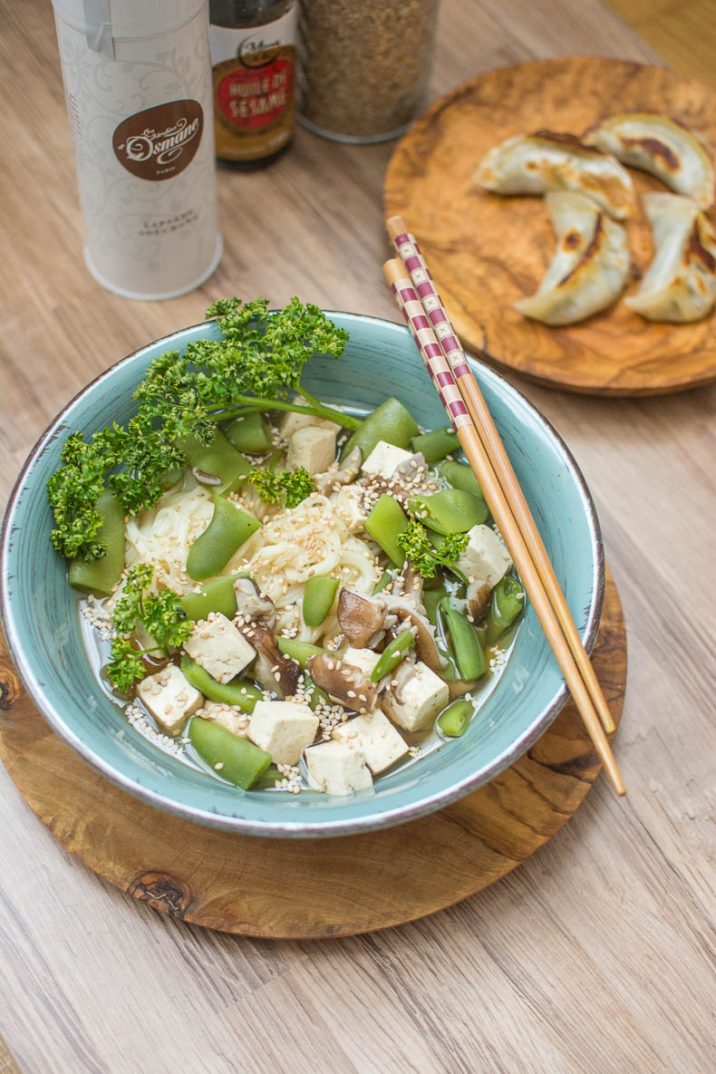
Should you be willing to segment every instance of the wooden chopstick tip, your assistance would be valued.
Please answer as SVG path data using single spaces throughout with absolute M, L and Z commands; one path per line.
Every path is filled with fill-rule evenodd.
M 393 286 L 400 281 L 405 281 L 409 282 L 409 277 L 407 271 L 401 261 L 396 258 L 393 258 L 386 261 L 383 266 L 384 275 L 389 285 Z
M 388 233 L 391 240 L 395 240 L 398 236 L 407 232 L 407 226 L 402 216 L 398 215 L 393 215 L 395 216 L 388 217 L 385 222 Z

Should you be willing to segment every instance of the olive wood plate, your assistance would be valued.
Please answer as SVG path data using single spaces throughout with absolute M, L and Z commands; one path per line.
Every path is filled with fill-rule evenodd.
M 102 878 L 155 909 L 190 923 L 231 933 L 266 938 L 322 938 L 353 935 L 393 926 L 423 917 L 473 895 L 506 875 L 555 835 L 584 800 L 601 769 L 573 704 L 567 704 L 550 728 L 520 760 L 485 787 L 441 811 L 396 828 L 328 840 L 261 839 L 198 826 L 136 800 L 95 772 L 52 732 L 26 695 L 0 640 L 0 757 L 27 803 L 60 842 Z M 626 683 L 626 630 L 618 592 L 608 573 L 602 622 L 592 659 L 616 721 L 621 717 Z
M 400 141 L 389 165 L 385 183 L 385 215 L 402 214 L 419 242 L 465 349 L 545 385 L 587 394 L 621 396 L 669 394 L 716 380 L 716 315 L 688 325 L 652 324 L 618 302 L 610 309 L 574 326 L 552 328 L 527 319 L 512 308 L 515 300 L 535 292 L 554 251 L 554 235 L 541 197 L 495 195 L 470 185 L 470 176 L 487 149 L 510 136 L 542 129 L 581 134 L 589 125 L 612 114 L 627 111 L 657 111 L 677 119 L 703 136 L 716 154 L 716 94 L 707 87 L 657 67 L 600 58 L 571 57 L 532 62 L 493 71 L 464 83 L 429 109 Z M 652 247 L 649 227 L 641 207 L 627 226 L 634 267 L 628 293 L 637 289 L 636 276 L 650 264 Z M 666 187 L 645 174 L 630 168 L 637 194 Z

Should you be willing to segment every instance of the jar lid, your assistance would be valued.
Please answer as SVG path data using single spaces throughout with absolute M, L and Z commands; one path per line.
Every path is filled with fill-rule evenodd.
M 56 17 L 85 34 L 89 49 L 114 59 L 114 42 L 120 40 L 145 38 L 173 31 L 189 21 L 202 10 L 206 8 L 208 20 L 208 0 L 52 0 Z

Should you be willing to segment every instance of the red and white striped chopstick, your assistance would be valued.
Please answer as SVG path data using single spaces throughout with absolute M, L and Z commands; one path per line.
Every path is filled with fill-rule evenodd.
M 401 262 L 392 259 L 384 265 L 385 274 L 404 316 L 464 452 L 484 492 L 489 507 L 506 542 L 523 584 L 598 754 L 617 793 L 624 794 L 625 788 L 606 736 L 583 679 L 560 627 L 527 544 L 494 468 L 488 451 L 479 433 L 447 359 L 426 314 L 421 301 Z
M 409 274 L 426 315 L 435 331 L 474 423 L 490 454 L 508 499 L 519 507 L 521 522 L 543 584 L 606 733 L 614 733 L 615 726 L 611 713 L 564 596 L 538 529 L 476 379 L 472 374 L 463 349 L 453 329 L 442 301 L 415 238 L 407 229 L 402 217 L 391 217 L 386 224 L 395 248 Z

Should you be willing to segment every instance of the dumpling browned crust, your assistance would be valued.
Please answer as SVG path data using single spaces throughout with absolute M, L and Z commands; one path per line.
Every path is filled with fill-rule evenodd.
M 703 207 L 708 207 L 715 201 L 716 173 L 707 149 L 695 134 L 680 123 L 664 115 L 653 113 L 625 113 L 612 117 L 589 129 L 583 137 L 586 143 L 614 156 L 624 163 L 654 175 L 671 189 L 690 198 Z
M 716 303 L 716 230 L 706 214 L 696 202 L 678 195 L 651 192 L 643 197 L 644 207 L 652 228 L 654 256 L 637 293 L 625 299 L 625 305 L 649 320 L 682 323 L 699 320 L 710 313 Z
M 588 198 L 580 194 L 562 192 L 548 194 L 546 202 L 556 237 L 556 249 L 549 267 L 536 293 L 514 304 L 515 308 L 528 317 L 553 326 L 575 323 L 611 305 L 623 290 L 628 276 L 630 261 L 626 232 L 622 226 L 611 219 Z
M 573 134 L 539 131 L 533 134 L 512 137 L 488 151 L 475 172 L 472 181 L 485 189 L 502 194 L 530 194 L 539 195 L 552 191 L 572 191 L 583 194 L 616 219 L 625 219 L 631 215 L 634 205 L 634 193 L 631 177 L 616 159 L 582 142 Z

